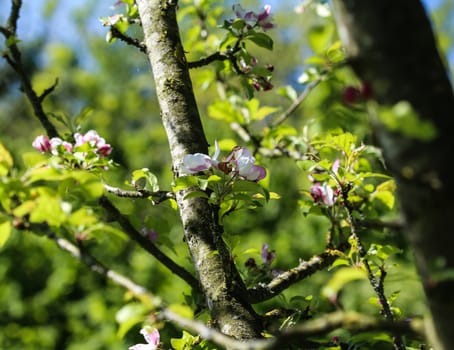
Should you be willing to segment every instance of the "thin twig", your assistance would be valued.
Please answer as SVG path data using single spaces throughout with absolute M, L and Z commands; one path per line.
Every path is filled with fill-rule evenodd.
M 59 81 L 58 76 L 55 80 L 53 85 L 48 88 L 47 87 L 39 97 L 39 102 L 42 103 L 47 96 L 54 91 L 57 86 Z
M 158 204 L 164 201 L 175 197 L 173 192 L 165 191 L 155 191 L 139 190 L 133 191 L 129 190 L 125 190 L 105 184 L 104 183 L 104 187 L 107 192 L 114 194 L 119 197 L 132 198 L 138 198 L 147 199 L 151 198 L 152 205 Z
M 121 40 L 128 44 L 137 48 L 142 52 L 146 54 L 147 50 L 146 45 L 142 42 L 135 38 L 130 37 L 120 32 L 115 26 L 111 26 L 110 29 L 111 32 L 113 37 Z
M 215 53 L 210 55 L 197 61 L 188 62 L 188 68 L 199 68 L 207 65 L 215 61 L 222 61 L 229 60 L 231 56 L 218 52 Z
M 319 78 L 308 84 L 304 90 L 282 114 L 274 120 L 271 126 L 272 127 L 276 127 L 281 124 L 286 120 L 288 119 L 290 115 L 294 112 L 307 97 L 312 90 L 323 80 L 323 76 L 322 74 Z
M 49 137 L 58 137 L 59 135 L 57 130 L 53 124 L 49 120 L 43 108 L 41 103 L 46 94 L 41 99 L 33 89 L 29 78 L 23 65 L 20 52 L 15 42 L 13 42 L 8 44 L 9 53 L 5 53 L 3 56 L 11 67 L 15 70 L 21 82 L 22 89 L 31 104 L 35 115 L 41 123 Z M 7 28 L 3 27 L 0 27 L 0 31 L 4 36 L 7 41 L 16 38 L 17 21 L 19 17 L 20 9 L 23 1 L 17 0 L 12 0 L 12 7 L 10 15 L 8 19 L 8 24 Z M 52 91 L 55 87 L 55 84 L 51 87 Z
M 341 190 L 341 195 L 346 209 L 347 217 L 347 221 L 350 225 L 350 229 L 351 235 L 356 242 L 359 254 L 362 259 L 363 264 L 367 272 L 369 281 L 379 300 L 385 319 L 391 322 L 394 322 L 394 318 L 389 301 L 385 294 L 384 287 L 384 279 L 386 275 L 384 270 L 382 270 L 382 274 L 380 279 L 377 279 L 372 270 L 366 257 L 366 251 L 356 231 L 355 223 L 353 217 L 353 210 L 348 199 L 348 189 L 339 185 Z M 393 340 L 395 350 L 405 350 L 406 348 L 404 341 L 400 335 L 395 335 Z
M 127 235 L 153 256 L 173 273 L 181 278 L 189 284 L 195 291 L 199 291 L 200 287 L 197 279 L 185 269 L 176 263 L 159 249 L 155 244 L 137 230 L 135 228 L 131 223 L 112 203 L 107 197 L 103 196 L 99 199 L 99 203 L 115 221 L 117 221 Z

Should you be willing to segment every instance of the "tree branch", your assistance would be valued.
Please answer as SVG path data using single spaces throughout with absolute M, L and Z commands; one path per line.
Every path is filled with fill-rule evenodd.
M 244 342 L 239 341 L 225 335 L 197 321 L 186 319 L 168 310 L 163 310 L 159 317 L 165 318 L 194 333 L 199 334 L 202 338 L 213 342 L 219 345 L 232 350 L 281 350 L 285 346 L 301 346 L 305 348 L 319 348 L 318 344 L 310 339 L 316 337 L 323 336 L 337 329 L 341 329 L 355 333 L 368 332 L 388 332 L 393 334 L 423 337 L 425 333 L 424 324 L 423 320 L 417 318 L 413 319 L 408 319 L 396 322 L 392 322 L 380 320 L 361 314 L 354 312 L 334 312 L 313 320 L 307 321 L 294 327 L 286 329 L 273 338 L 262 340 L 252 340 Z
M 301 260 L 298 266 L 291 269 L 280 274 L 266 285 L 259 285 L 248 290 L 250 303 L 258 303 L 272 298 L 280 294 L 279 293 L 288 288 L 297 282 L 302 280 L 312 275 L 316 272 L 330 266 L 337 258 L 340 252 L 336 250 L 327 250 L 319 255 L 313 257 L 307 261 Z
M 7 21 L 7 25 L 10 32 L 12 33 L 16 33 L 17 29 L 17 22 L 19 18 L 21 6 L 22 6 L 22 0 L 12 0 L 11 5 L 10 15 Z
M 184 156 L 188 154 L 200 153 L 208 154 L 208 145 L 201 121 L 192 86 L 187 62 L 180 38 L 175 6 L 169 2 L 160 0 L 137 0 L 138 8 L 156 88 L 163 123 L 169 142 L 175 176 L 179 176 Z M 217 209 L 209 205 L 208 200 L 186 196 L 197 188 L 176 192 L 176 199 L 180 212 L 186 240 L 205 295 L 213 319 L 223 333 L 244 340 L 261 336 L 261 320 L 247 300 L 246 290 L 227 247 L 221 236 L 218 224 L 215 219 Z

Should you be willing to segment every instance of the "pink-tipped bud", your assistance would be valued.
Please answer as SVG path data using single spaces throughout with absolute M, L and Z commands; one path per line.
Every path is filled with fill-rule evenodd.
M 32 146 L 39 151 L 43 153 L 48 152 L 51 150 L 51 144 L 49 138 L 45 135 L 39 135 L 41 136 L 37 136 L 32 143 Z

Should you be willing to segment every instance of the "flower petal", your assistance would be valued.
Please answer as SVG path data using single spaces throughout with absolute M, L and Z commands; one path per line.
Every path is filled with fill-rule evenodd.
M 193 174 L 210 169 L 212 165 L 212 160 L 208 155 L 200 153 L 185 155 L 184 160 L 183 158 L 182 172 L 188 174 Z

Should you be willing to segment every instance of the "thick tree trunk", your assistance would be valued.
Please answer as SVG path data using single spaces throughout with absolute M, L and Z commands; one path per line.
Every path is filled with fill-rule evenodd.
M 151 64 L 161 111 L 161 116 L 169 141 L 174 171 L 177 177 L 184 155 L 198 152 L 208 154 L 208 147 L 196 103 L 183 49 L 181 44 L 174 6 L 167 0 L 138 0 L 137 2 L 144 33 L 149 60 Z M 221 235 L 216 219 L 215 209 L 210 206 L 205 199 L 199 198 L 184 199 L 187 191 L 182 191 L 176 195 L 186 239 L 200 280 L 201 287 L 206 297 L 213 319 L 222 332 L 239 339 L 259 338 L 261 329 L 259 318 L 246 300 L 246 290 Z
M 334 0 L 333 4 L 339 34 L 346 48 L 353 68 L 361 79 L 372 84 L 374 96 L 379 103 L 390 106 L 402 100 L 409 101 L 422 120 L 430 120 L 436 128 L 438 133 L 435 139 L 424 143 L 378 126 L 377 133 L 388 167 L 396 178 L 400 203 L 405 217 L 407 237 L 412 244 L 433 320 L 435 334 L 439 344 L 436 349 L 454 350 L 454 338 L 452 332 L 454 321 L 454 280 L 451 276 L 454 268 L 454 234 L 451 221 L 454 214 L 454 180 L 448 155 L 454 148 L 454 96 L 447 74 L 447 70 L 439 56 L 431 26 L 422 4 L 417 0 L 385 0 L 375 1 L 353 0 Z

